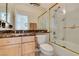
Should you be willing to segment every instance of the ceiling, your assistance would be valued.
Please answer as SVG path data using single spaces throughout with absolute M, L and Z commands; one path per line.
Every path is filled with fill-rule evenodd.
M 33 6 L 28 3 L 26 4 L 24 4 L 30 7 L 32 7 L 40 9 L 45 11 L 46 10 L 51 6 L 55 4 L 53 3 L 40 3 L 39 2 L 40 6 Z
M 45 12 L 50 6 L 53 5 L 54 3 L 39 3 L 41 5 L 37 7 L 37 6 L 33 6 L 28 3 L 10 3 L 10 4 L 8 4 L 8 11 L 9 9 L 13 10 L 14 9 L 21 11 L 29 15 L 31 15 L 31 16 L 35 16 L 35 17 L 41 15 L 43 12 Z M 4 4 L 3 3 L 2 4 L 0 3 L 0 9 L 2 9 L 2 8 L 5 9 L 5 6 L 6 4 Z M 35 16 L 35 15 L 37 15 Z
M 50 6 L 54 5 L 54 3 L 40 3 L 40 6 L 33 6 L 28 3 L 24 3 L 20 4 L 15 4 L 18 5 L 26 7 L 25 8 L 26 10 L 28 6 L 29 7 L 28 10 L 30 11 L 27 11 L 33 13 L 34 16 L 35 14 L 38 15 L 36 13 L 40 14 L 38 16 L 40 15 L 47 10 Z

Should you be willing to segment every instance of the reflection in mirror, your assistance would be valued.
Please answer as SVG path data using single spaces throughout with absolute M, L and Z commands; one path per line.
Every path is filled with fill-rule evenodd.
M 0 6 L 0 24 L 1 22 L 0 27 L 3 28 L 7 28 L 8 30 L 10 24 L 11 25 L 13 26 L 11 20 L 12 22 L 11 14 L 9 8 L 10 8 L 8 3 L 1 3 Z M 5 22 L 5 26 L 4 24 Z

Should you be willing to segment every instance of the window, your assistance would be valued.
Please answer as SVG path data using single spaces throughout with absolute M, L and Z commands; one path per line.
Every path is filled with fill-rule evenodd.
M 16 13 L 16 19 L 15 24 L 16 22 L 15 26 L 16 24 L 15 29 L 18 30 L 28 30 L 28 16 L 18 13 Z

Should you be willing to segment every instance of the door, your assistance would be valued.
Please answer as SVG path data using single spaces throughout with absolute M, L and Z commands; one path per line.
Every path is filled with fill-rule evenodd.
M 12 45 L 0 47 L 0 56 L 16 56 L 21 55 L 21 44 L 15 44 L 17 45 Z
M 37 24 L 35 23 L 30 23 L 30 30 L 37 30 Z
M 31 43 L 26 43 L 22 44 L 22 55 L 34 55 L 35 51 L 35 42 L 29 42 Z

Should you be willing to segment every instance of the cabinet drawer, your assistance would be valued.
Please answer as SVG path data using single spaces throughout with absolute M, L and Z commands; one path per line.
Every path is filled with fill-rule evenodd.
M 28 54 L 35 51 L 35 42 L 30 42 L 32 43 L 26 43 L 22 44 L 22 54 L 25 55 L 23 54 Z
M 21 45 L 19 44 L 15 45 L 12 45 L 8 46 L 0 47 L 0 56 L 16 56 L 21 55 Z
M 5 45 L 18 43 L 21 43 L 21 37 L 16 37 L 12 38 L 1 38 L 0 41 L 0 46 Z
M 22 42 L 28 42 L 35 41 L 35 36 L 25 36 L 27 37 L 22 37 Z

